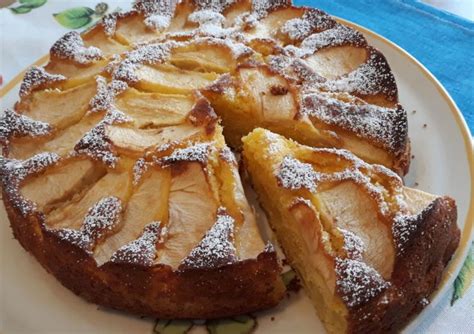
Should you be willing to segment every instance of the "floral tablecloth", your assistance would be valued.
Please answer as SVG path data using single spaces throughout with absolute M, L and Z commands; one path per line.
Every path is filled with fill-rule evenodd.
M 106 13 L 122 9 L 128 9 L 132 6 L 130 1 L 117 1 L 111 0 L 104 2 L 85 0 L 76 1 L 56 0 L 0 0 L 0 88 L 5 85 L 21 71 L 44 55 L 48 53 L 50 46 L 61 36 L 69 30 L 84 30 L 91 26 Z M 421 326 L 420 332 L 439 333 L 474 333 L 474 289 L 469 289 L 474 273 L 473 249 L 466 260 L 464 267 L 449 294 L 432 310 L 431 315 Z M 10 106 L 1 105 L 2 109 Z

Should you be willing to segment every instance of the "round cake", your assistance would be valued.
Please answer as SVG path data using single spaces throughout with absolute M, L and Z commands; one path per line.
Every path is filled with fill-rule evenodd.
M 275 306 L 284 296 L 285 288 L 280 276 L 281 269 L 273 246 L 262 237 L 252 208 L 248 203 L 239 174 L 239 165 L 233 152 L 242 150 L 242 138 L 257 128 L 263 128 L 312 148 L 342 149 L 355 159 L 382 169 L 398 182 L 409 170 L 410 150 L 406 112 L 399 103 L 395 79 L 384 56 L 368 44 L 363 35 L 317 9 L 292 6 L 291 1 L 243 0 L 209 1 L 204 0 L 184 1 L 138 0 L 131 11 L 107 14 L 99 24 L 82 34 L 69 31 L 52 46 L 48 65 L 28 69 L 20 88 L 20 99 L 13 108 L 5 111 L 0 121 L 0 138 L 3 154 L 0 165 L 3 199 L 15 237 L 51 273 L 65 286 L 91 302 L 134 313 L 162 318 L 215 318 L 243 314 Z M 447 200 L 446 212 L 430 216 L 433 221 L 445 223 L 449 236 L 443 244 L 446 251 L 432 260 L 439 264 L 434 278 L 439 277 L 457 244 L 455 205 Z M 376 324 L 377 317 L 370 317 L 366 307 L 357 314 Z M 412 297 L 419 299 L 433 291 L 437 283 L 433 283 L 425 294 Z M 407 321 L 405 315 L 396 325 Z

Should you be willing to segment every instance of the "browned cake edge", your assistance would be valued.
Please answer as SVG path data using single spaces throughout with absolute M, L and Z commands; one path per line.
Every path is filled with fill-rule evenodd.
M 45 228 L 40 214 L 31 214 L 25 218 L 14 207 L 3 191 L 5 206 L 15 238 L 19 241 L 23 248 L 32 254 L 48 272 L 52 274 L 66 287 L 90 302 L 139 315 L 175 319 L 180 318 L 209 319 L 239 315 L 273 307 L 279 302 L 285 293 L 285 289 L 280 277 L 280 269 L 276 253 L 272 247 L 268 247 L 254 259 L 248 259 L 217 268 L 201 269 L 174 270 L 168 265 L 159 264 L 149 267 L 138 265 L 108 262 L 99 268 L 94 259 L 83 250 L 60 238 Z
M 411 318 L 420 312 L 428 303 L 429 297 L 437 288 L 440 282 L 445 268 L 458 246 L 460 238 L 460 231 L 456 224 L 457 216 L 457 208 L 454 200 L 448 197 L 441 197 L 434 200 L 420 215 L 416 216 L 416 221 L 410 222 L 417 228 L 410 235 L 404 246 L 404 250 L 398 253 L 396 259 L 390 286 L 378 296 L 360 307 L 349 310 L 349 331 L 353 333 L 376 333 L 397 332 L 403 328 Z

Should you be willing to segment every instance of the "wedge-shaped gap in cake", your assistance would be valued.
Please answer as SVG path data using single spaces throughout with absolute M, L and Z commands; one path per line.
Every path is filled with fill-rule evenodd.
M 213 169 L 217 179 L 221 206 L 225 208 L 226 212 L 232 217 L 234 226 L 234 233 L 233 240 L 236 251 L 236 255 L 239 260 L 256 257 L 261 253 L 264 246 L 256 220 L 255 214 L 246 197 L 239 173 L 236 159 L 233 152 L 228 147 L 224 147 L 215 152 L 217 159 L 211 159 L 211 163 L 215 164 Z
M 302 133 L 298 127 L 305 128 L 313 132 L 311 123 L 300 124 L 295 120 L 298 110 L 297 93 L 282 76 L 275 74 L 267 65 L 251 66 L 241 65 L 234 76 L 224 76 L 201 92 L 210 100 L 212 105 L 223 121 L 224 127 L 224 133 L 230 146 L 237 148 L 241 145 L 240 138 L 258 126 L 268 127 L 278 132 L 287 131 L 287 135 L 297 135 Z

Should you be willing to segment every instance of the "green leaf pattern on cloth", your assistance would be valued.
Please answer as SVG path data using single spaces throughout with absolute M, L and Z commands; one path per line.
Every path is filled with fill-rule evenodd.
M 71 8 L 55 14 L 53 16 L 57 22 L 66 28 L 73 29 L 77 29 L 85 26 L 90 23 L 95 12 L 94 10 L 88 7 L 74 7 L 76 8 Z
M 192 321 L 188 320 L 156 320 L 156 322 L 153 331 L 154 334 L 187 334 L 194 325 Z
M 210 320 L 206 322 L 206 327 L 209 333 L 210 334 L 250 334 L 255 330 L 257 326 L 257 322 L 255 318 L 251 316 L 247 315 L 243 315 L 227 319 L 222 319 Z
M 453 295 L 451 301 L 452 306 L 458 299 L 462 298 L 471 286 L 473 282 L 474 276 L 474 244 L 473 244 L 460 272 L 454 283 L 454 290 Z
M 29 13 L 32 9 L 40 7 L 44 5 L 47 1 L 48 0 L 19 0 L 20 6 L 10 8 L 11 11 L 16 14 L 22 14 Z
M 296 275 L 295 271 L 292 269 L 290 269 L 290 270 L 282 274 L 281 277 L 285 286 L 288 287 L 293 280 L 295 279 Z
M 77 29 L 86 27 L 101 17 L 106 13 L 108 9 L 108 4 L 101 2 L 96 5 L 95 9 L 87 7 L 76 7 L 64 10 L 58 13 L 53 14 L 54 19 L 61 25 L 66 28 L 71 29 Z

